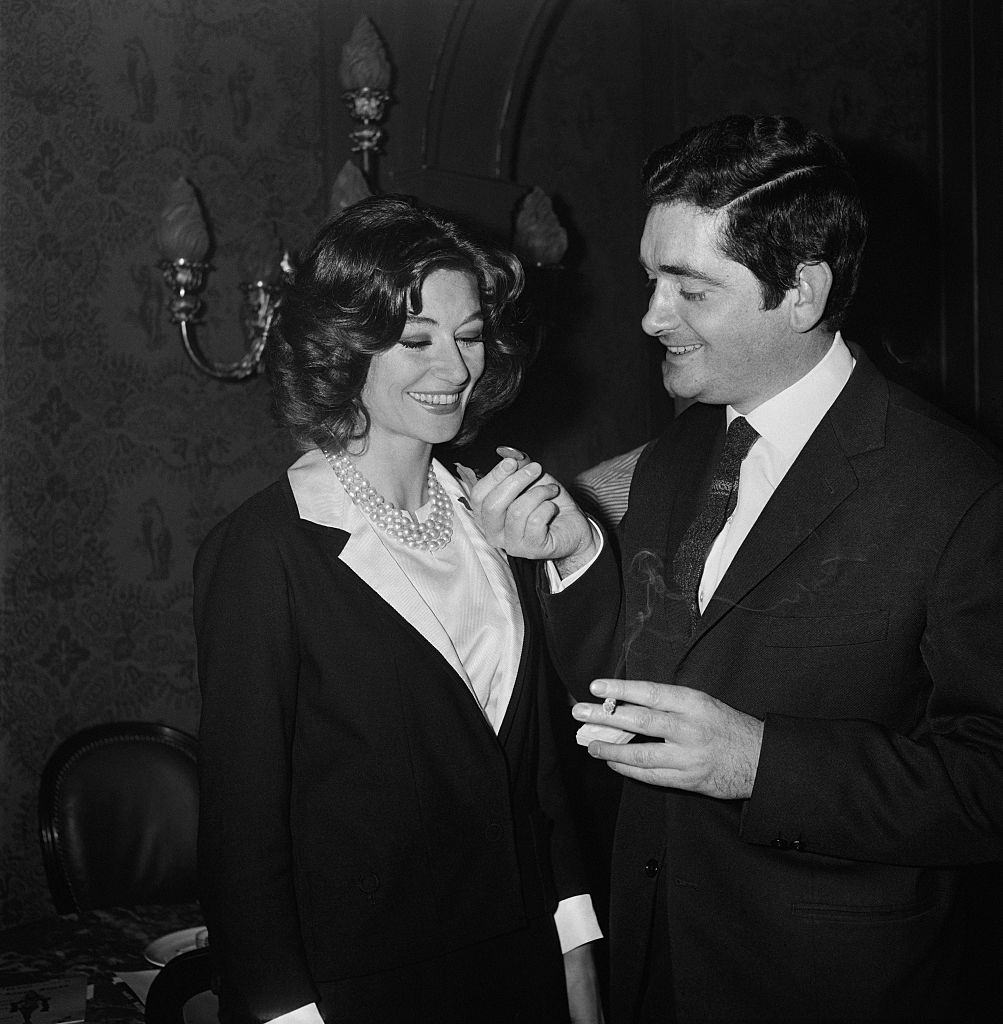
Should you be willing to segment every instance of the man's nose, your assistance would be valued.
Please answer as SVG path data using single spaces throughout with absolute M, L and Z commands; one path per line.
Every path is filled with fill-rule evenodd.
M 641 321 L 642 329 L 650 336 L 657 336 L 662 333 L 675 329 L 679 324 L 679 318 L 676 312 L 674 302 L 666 287 L 656 285 L 650 297 L 647 310 Z

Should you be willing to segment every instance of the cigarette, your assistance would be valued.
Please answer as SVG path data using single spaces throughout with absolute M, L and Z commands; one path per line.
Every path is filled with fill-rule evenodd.
M 602 707 L 604 714 L 612 716 L 615 710 L 617 702 L 615 698 L 609 697 L 603 701 Z
M 502 458 L 510 458 L 521 464 L 528 461 L 528 456 L 523 452 L 513 447 L 503 445 L 496 448 L 496 453 Z

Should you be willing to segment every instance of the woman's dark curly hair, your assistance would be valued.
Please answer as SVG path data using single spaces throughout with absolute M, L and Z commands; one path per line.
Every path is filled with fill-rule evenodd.
M 409 313 L 420 313 L 422 284 L 432 272 L 445 269 L 470 273 L 476 280 L 484 322 L 485 368 L 470 397 L 457 442 L 469 441 L 489 415 L 511 402 L 519 390 L 528 356 L 527 346 L 510 332 L 511 311 L 525 279 L 516 256 L 479 240 L 439 211 L 423 208 L 407 196 L 380 195 L 359 202 L 325 224 L 309 247 L 299 256 L 270 328 L 265 354 L 275 414 L 304 449 L 332 445 L 342 449 L 368 435 L 370 419 L 361 397 L 372 357 L 389 349 L 400 340 Z

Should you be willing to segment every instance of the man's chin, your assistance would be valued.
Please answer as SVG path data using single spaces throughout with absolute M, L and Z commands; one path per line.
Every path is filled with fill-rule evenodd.
M 678 372 L 677 368 L 664 361 L 662 365 L 662 373 L 663 385 L 668 395 L 676 400 L 683 399 L 693 400 L 696 396 L 696 387 L 691 383 L 687 383 Z

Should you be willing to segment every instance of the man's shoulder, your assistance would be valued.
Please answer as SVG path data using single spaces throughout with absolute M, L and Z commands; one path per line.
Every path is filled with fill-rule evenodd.
M 637 465 L 637 471 L 650 464 L 657 464 L 661 461 L 675 457 L 677 453 L 684 453 L 711 446 L 718 435 L 723 436 L 726 424 L 725 407 L 695 402 L 676 415 L 659 436 L 647 445 L 640 454 Z
M 922 467 L 926 473 L 941 473 L 949 477 L 988 484 L 1003 478 L 1003 454 L 993 442 L 934 403 L 895 383 L 889 381 L 888 390 L 889 399 L 885 438 L 887 448 Z

